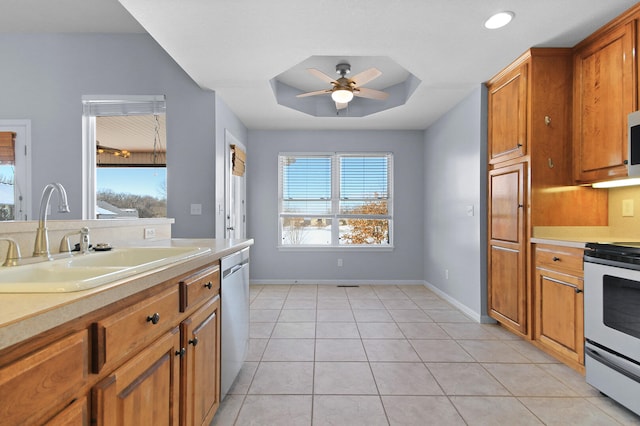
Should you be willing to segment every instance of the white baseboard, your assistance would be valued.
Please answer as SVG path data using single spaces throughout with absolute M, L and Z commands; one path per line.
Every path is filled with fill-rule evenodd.
M 424 285 L 424 281 L 420 280 L 289 280 L 285 279 L 281 280 L 270 280 L 250 279 L 250 284 L 255 285 L 275 285 L 279 284 L 284 285 L 298 284 L 305 285 L 382 285 Z
M 482 315 L 463 304 L 456 299 L 452 297 L 448 294 L 444 292 L 437 287 L 426 281 L 424 281 L 424 285 L 443 299 L 454 306 L 464 314 L 475 321 L 479 323 L 495 323 L 495 320 L 485 315 Z

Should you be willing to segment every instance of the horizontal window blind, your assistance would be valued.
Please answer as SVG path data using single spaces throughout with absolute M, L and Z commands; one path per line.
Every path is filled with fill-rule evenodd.
M 389 197 L 389 155 L 382 156 L 343 156 L 339 157 L 340 165 L 340 214 L 380 214 L 386 215 L 388 211 L 386 201 Z M 375 205 L 375 213 L 372 208 Z
M 331 185 L 331 173 L 332 169 L 330 156 L 280 156 L 280 162 L 282 201 L 282 213 L 287 213 L 301 215 L 326 215 L 331 213 L 331 200 L 332 196 Z
M 392 163 L 393 157 L 391 153 L 320 153 L 316 154 L 279 154 L 279 236 L 281 246 L 308 246 L 351 247 L 359 246 L 389 247 L 391 243 L 392 215 Z

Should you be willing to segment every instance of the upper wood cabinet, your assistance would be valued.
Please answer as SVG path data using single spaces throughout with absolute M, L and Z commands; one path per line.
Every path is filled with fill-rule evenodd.
M 488 83 L 489 91 L 488 99 L 490 112 L 488 125 L 489 139 L 489 163 L 493 164 L 522 156 L 527 153 L 527 88 L 528 61 L 518 65 Z
M 576 47 L 574 55 L 573 136 L 574 159 L 574 180 L 579 183 L 589 183 L 627 175 L 627 115 L 636 109 L 636 97 L 637 79 L 635 71 L 634 54 L 636 43 L 636 21 L 633 20 L 614 27 L 596 37 L 590 38 Z

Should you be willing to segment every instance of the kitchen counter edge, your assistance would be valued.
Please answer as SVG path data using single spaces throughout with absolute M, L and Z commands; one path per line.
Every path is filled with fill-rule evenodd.
M 156 247 L 187 246 L 207 247 L 211 250 L 202 255 L 180 261 L 89 290 L 66 293 L 31 294 L 0 294 L 0 335 L 0 351 L 74 319 L 161 283 L 204 266 L 254 244 L 253 239 L 240 239 L 234 240 L 177 238 L 145 242 L 136 242 L 135 246 Z

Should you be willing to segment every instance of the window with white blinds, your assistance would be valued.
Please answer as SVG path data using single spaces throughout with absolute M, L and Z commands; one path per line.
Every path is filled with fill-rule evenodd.
M 348 247 L 390 247 L 392 232 L 392 153 L 339 153 L 293 154 L 284 153 L 279 155 L 279 245 L 283 247 L 335 246 Z

